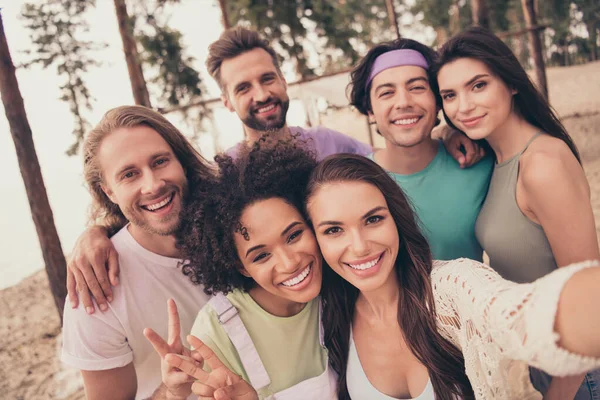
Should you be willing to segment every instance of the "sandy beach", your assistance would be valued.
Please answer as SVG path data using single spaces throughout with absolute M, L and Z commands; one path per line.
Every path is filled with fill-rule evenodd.
M 59 320 L 49 289 L 45 271 L 39 271 L 15 286 L 0 291 L 0 397 L 4 399 L 33 399 L 37 400 L 50 399 L 85 399 L 81 379 L 78 372 L 62 365 L 58 359 L 61 338 Z M 579 66 L 549 69 L 548 74 L 551 102 L 578 146 L 582 156 L 585 171 L 590 184 L 597 229 L 600 225 L 600 135 L 597 131 L 600 126 L 600 62 Z

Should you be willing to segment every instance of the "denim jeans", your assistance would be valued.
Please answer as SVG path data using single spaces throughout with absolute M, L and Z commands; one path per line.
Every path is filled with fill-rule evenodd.
M 586 374 L 586 375 L 579 389 L 575 395 L 574 400 L 600 400 L 600 370 L 595 370 Z M 537 390 L 543 395 L 544 395 L 548 388 L 553 377 L 540 370 L 530 367 L 530 378 L 533 386 Z

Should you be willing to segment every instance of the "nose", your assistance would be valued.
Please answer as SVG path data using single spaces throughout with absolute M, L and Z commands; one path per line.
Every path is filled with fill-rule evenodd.
M 412 104 L 412 96 L 407 91 L 403 90 L 398 90 L 395 96 L 395 103 L 394 105 L 396 109 L 399 109 L 410 108 Z
M 145 173 L 143 178 L 142 185 L 142 194 L 154 194 L 159 192 L 165 185 L 165 181 L 152 171 Z
M 295 271 L 299 268 L 301 261 L 301 257 L 298 252 L 291 249 L 282 249 L 280 257 L 281 257 L 281 265 L 284 272 L 290 273 Z
M 263 85 L 257 85 L 254 95 L 254 101 L 257 102 L 263 102 L 267 100 L 270 96 L 270 91 Z
M 467 114 L 471 111 L 473 110 L 474 106 L 469 96 L 465 95 L 461 96 L 458 96 L 458 102 L 459 106 L 458 111 L 463 114 Z
M 359 230 L 355 230 L 352 234 L 352 244 L 351 242 L 352 251 L 356 257 L 367 256 L 370 252 L 370 246 L 369 242 L 365 237 L 363 233 Z

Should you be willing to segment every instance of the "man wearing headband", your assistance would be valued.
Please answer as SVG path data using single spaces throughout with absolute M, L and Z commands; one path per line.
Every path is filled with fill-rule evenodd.
M 436 81 L 429 68 L 435 58 L 435 52 L 429 47 L 410 39 L 401 39 L 381 44 L 371 49 L 351 74 L 351 103 L 362 113 L 368 116 L 385 140 L 386 147 L 368 156 L 388 171 L 410 198 L 421 223 L 421 227 L 430 244 L 434 259 L 452 259 L 465 257 L 481 261 L 483 252 L 475 236 L 474 228 L 476 219 L 486 194 L 494 160 L 488 157 L 471 167 L 462 169 L 438 140 L 432 139 L 431 130 L 439 124 L 438 113 L 442 106 Z

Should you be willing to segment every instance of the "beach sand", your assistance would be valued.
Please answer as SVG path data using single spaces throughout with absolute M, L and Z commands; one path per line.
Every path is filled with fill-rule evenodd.
M 44 271 L 40 271 L 15 286 L 0 291 L 0 396 L 4 399 L 68 399 L 75 400 L 84 398 L 81 380 L 78 371 L 63 366 L 58 359 L 60 347 L 60 332 L 59 319 L 50 293 L 46 276 Z M 585 170 L 590 184 L 597 229 L 600 225 L 600 131 L 600 62 L 578 66 L 548 70 L 551 102 L 562 118 L 565 125 L 577 144 L 582 155 Z

